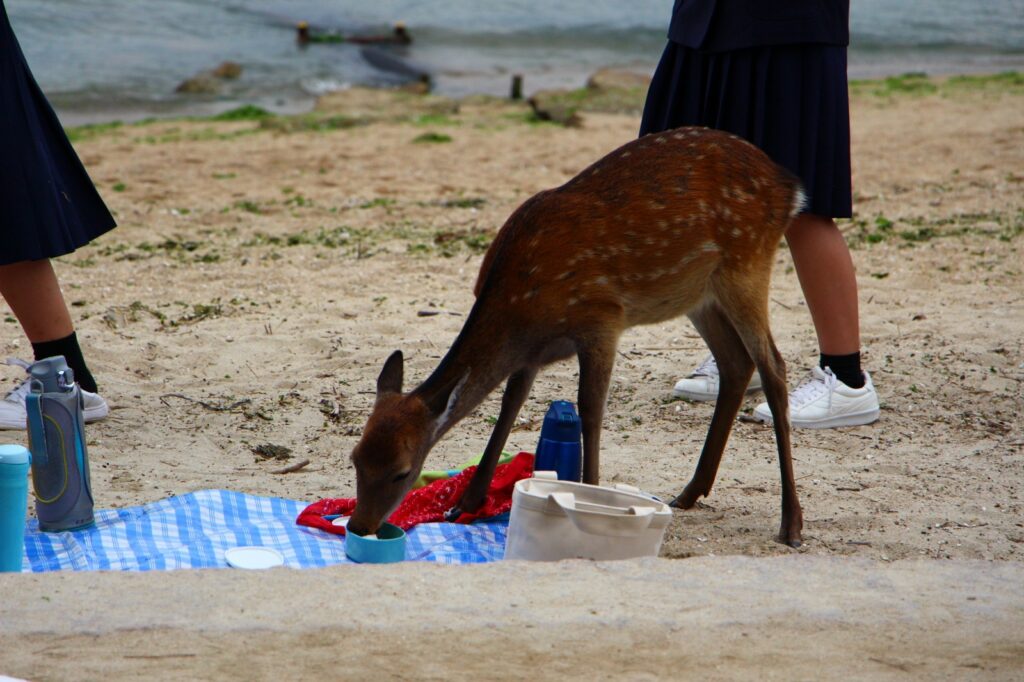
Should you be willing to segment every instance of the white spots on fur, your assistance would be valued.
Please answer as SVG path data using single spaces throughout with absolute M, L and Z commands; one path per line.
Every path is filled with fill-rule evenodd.
M 580 300 L 579 298 L 575 297 L 570 297 L 567 301 L 567 305 L 569 306 L 573 306 L 578 304 Z
M 523 299 L 526 300 L 533 298 L 536 294 L 536 290 L 532 289 L 528 291 L 523 295 Z
M 591 285 L 600 286 L 605 286 L 610 282 L 607 276 L 602 275 L 594 279 L 590 283 Z
M 565 317 L 560 317 L 556 322 L 556 324 L 563 325 L 567 323 L 567 318 Z
M 509 303 L 514 304 L 518 302 L 519 300 L 519 296 L 514 294 L 515 295 L 511 295 L 509 299 Z
M 565 280 L 576 274 L 572 271 L 566 271 L 559 274 L 556 278 L 556 280 L 561 281 Z
M 622 158 L 626 158 L 630 156 L 631 154 L 631 152 L 627 150 L 625 152 L 624 150 L 620 156 Z
M 655 142 L 660 144 L 664 144 L 668 141 L 667 140 L 664 135 L 660 135 L 654 139 Z
M 533 265 L 529 270 L 527 274 L 528 276 L 532 276 L 540 270 L 540 266 L 538 265 Z
M 735 238 L 739 238 L 741 236 L 742 232 L 740 228 L 739 227 L 735 227 L 731 230 L 730 234 Z
M 660 230 L 665 230 L 669 228 L 669 224 L 667 221 L 663 220 L 657 220 L 656 224 Z
M 721 251 L 720 247 L 715 243 L 711 241 L 704 241 L 698 246 L 696 250 L 707 253 L 717 252 Z
M 666 207 L 666 205 L 660 202 L 652 200 L 648 202 L 648 206 L 653 210 L 664 210 Z
M 676 133 L 671 137 L 676 140 L 680 140 L 684 139 L 685 135 L 682 133 Z
M 793 205 L 790 212 L 790 218 L 794 217 L 804 210 L 807 205 L 807 197 L 802 187 L 797 187 L 796 194 L 795 192 Z

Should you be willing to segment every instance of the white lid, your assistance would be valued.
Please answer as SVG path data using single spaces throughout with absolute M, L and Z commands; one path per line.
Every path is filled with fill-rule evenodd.
M 15 444 L 4 444 L 0 446 L 0 464 L 21 465 L 30 463 L 30 452 L 24 446 Z
M 229 565 L 236 568 L 251 569 L 265 569 L 283 565 L 284 561 L 283 555 L 273 548 L 252 546 L 230 548 L 225 553 L 225 559 Z

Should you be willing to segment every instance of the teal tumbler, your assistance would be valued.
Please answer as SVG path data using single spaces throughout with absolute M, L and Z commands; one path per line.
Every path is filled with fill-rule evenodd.
M 21 572 L 24 553 L 24 533 L 26 522 L 28 487 L 28 475 L 30 467 L 30 452 L 21 445 L 6 444 L 0 446 L 0 572 Z

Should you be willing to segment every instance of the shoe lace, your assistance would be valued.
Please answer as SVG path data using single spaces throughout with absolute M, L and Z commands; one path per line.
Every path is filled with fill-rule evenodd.
M 27 378 L 14 388 L 7 392 L 3 400 L 16 403 L 24 403 L 27 396 L 30 391 L 30 383 Z M 7 358 L 6 363 L 8 365 L 21 367 L 27 371 L 31 364 L 18 358 Z
M 829 395 L 829 399 L 831 403 L 831 396 L 838 380 L 828 367 L 823 369 L 815 368 L 810 377 L 802 381 L 790 395 L 790 409 L 801 407 L 819 398 L 825 394 Z
M 700 376 L 715 377 L 719 375 L 719 371 L 714 356 L 709 354 L 704 360 L 693 372 L 691 376 Z

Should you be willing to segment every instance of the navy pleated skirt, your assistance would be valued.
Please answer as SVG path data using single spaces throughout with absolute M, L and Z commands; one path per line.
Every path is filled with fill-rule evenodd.
M 808 196 L 808 212 L 827 217 L 850 217 L 852 213 L 849 112 L 846 47 L 812 44 L 755 47 L 716 53 L 698 51 L 670 41 L 654 74 L 644 110 L 640 135 L 683 126 L 704 126 L 730 132 L 744 138 L 761 148 L 775 161 L 800 178 Z
M 0 266 L 27 260 L 38 260 L 67 254 L 113 228 L 116 223 L 100 197 L 67 137 L 56 115 L 32 76 L 12 29 L 3 4 L 0 0 Z

